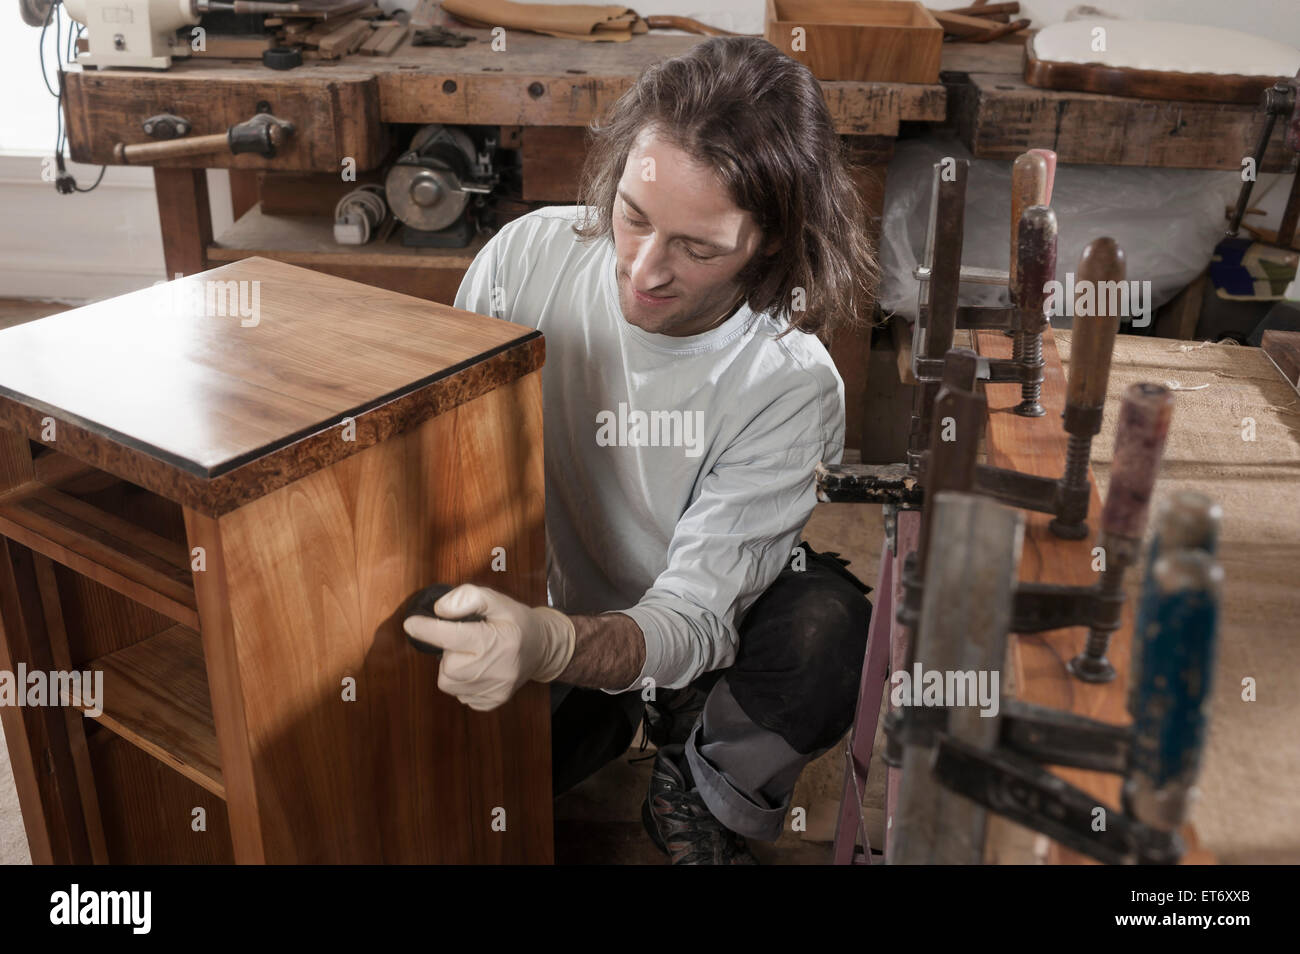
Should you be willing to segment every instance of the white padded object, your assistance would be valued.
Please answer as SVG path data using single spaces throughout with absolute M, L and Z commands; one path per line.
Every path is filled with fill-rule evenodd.
M 1172 22 L 1100 19 L 1087 19 L 1055 24 L 1045 27 L 1032 38 L 1034 54 L 1039 60 L 1163 71 L 1260 76 L 1294 76 L 1300 68 L 1300 51 L 1284 43 L 1225 28 Z M 1094 51 L 1093 32 L 1098 26 L 1105 29 L 1105 51 Z

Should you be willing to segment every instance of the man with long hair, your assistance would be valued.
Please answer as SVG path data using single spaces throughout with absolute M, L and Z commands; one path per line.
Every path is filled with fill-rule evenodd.
M 536 327 L 546 335 L 548 358 L 543 372 L 549 606 L 529 608 L 484 586 L 462 585 L 438 602 L 438 615 L 452 619 L 480 613 L 486 621 L 456 624 L 418 616 L 406 624 L 412 636 L 444 647 L 438 686 L 477 710 L 499 707 L 527 680 L 552 681 L 553 774 L 558 795 L 625 751 L 642 721 L 658 750 L 643 816 L 649 835 L 676 863 L 754 863 L 745 839 L 779 837 L 801 768 L 840 739 L 852 721 L 870 611 L 865 588 L 834 554 L 818 554 L 798 539 L 815 505 L 815 466 L 841 460 L 844 435 L 844 385 L 819 337 L 865 320 L 877 267 L 865 230 L 865 213 L 819 86 L 807 69 L 759 38 L 717 37 L 647 69 L 593 133 L 578 205 L 540 208 L 506 225 L 480 251 L 458 291 L 456 307 Z

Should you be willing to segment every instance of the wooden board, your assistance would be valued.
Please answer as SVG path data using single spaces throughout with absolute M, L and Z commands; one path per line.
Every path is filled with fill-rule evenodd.
M 948 119 L 975 158 L 1013 159 L 1030 148 L 1051 148 L 1061 163 L 1085 163 L 1172 168 L 1222 169 L 1240 173 L 1242 156 L 1252 155 L 1265 118 L 1256 105 L 1160 100 L 1042 89 L 1028 85 L 1023 78 L 1023 53 L 1019 48 L 990 44 L 951 43 L 944 46 L 942 69 L 950 104 Z M 1294 169 L 1297 155 L 1285 147 L 1284 131 L 1279 123 L 1265 153 L 1260 171 L 1283 172 Z
M 149 608 L 188 625 L 198 625 L 187 549 L 107 512 L 40 484 L 32 483 L 0 496 L 0 533 Z
M 95 721 L 223 800 L 225 796 L 200 634 L 184 626 L 173 626 L 161 633 L 89 664 L 91 668 L 104 672 L 102 711 Z
M 1300 333 L 1276 330 L 1266 330 L 1262 336 L 1262 349 L 1292 387 L 1300 390 Z
M 377 27 L 371 37 L 365 40 L 360 49 L 362 54 L 374 56 L 388 56 L 400 45 L 407 35 L 408 27 L 398 23 L 386 23 Z
M 1257 107 L 1264 91 L 1275 83 L 1278 78 L 1235 74 L 1193 73 L 1109 66 L 1098 63 L 1081 64 L 1038 59 L 1032 39 L 1025 47 L 1024 81 L 1030 86 L 1049 89 L 1090 92 L 1109 95 L 1161 100 L 1201 101 L 1243 104 Z
M 147 289 L 0 332 L 0 424 L 171 499 L 211 514 L 223 512 L 382 441 L 541 366 L 544 352 L 540 334 L 532 329 L 256 257 L 160 287 Z M 260 317 L 204 316 L 206 294 L 242 285 L 245 306 L 251 302 L 253 282 L 259 283 Z M 57 421 L 55 441 L 42 440 L 51 417 Z
M 412 593 L 435 579 L 495 586 L 531 606 L 546 603 L 541 376 L 535 372 L 216 520 L 187 512 L 192 541 L 208 551 L 208 570 L 196 575 L 203 638 L 236 859 L 241 862 L 550 862 L 552 853 L 548 686 L 531 682 L 500 709 L 477 714 L 437 688 L 437 662 L 411 649 L 400 626 L 401 611 Z M 507 573 L 491 572 L 492 549 L 505 548 Z M 503 808 L 506 831 L 492 830 L 493 810 Z M 355 680 L 355 702 L 344 698 L 346 679 Z
M 1084 627 L 1011 637 L 1009 655 L 1019 699 L 1029 703 L 1067 711 L 1112 724 L 1126 725 L 1132 722 L 1126 707 L 1134 610 L 1132 598 L 1125 602 L 1120 627 L 1112 634 L 1107 655 L 1118 675 L 1111 683 L 1087 684 L 1069 675 L 1065 665 L 1084 648 L 1088 631 Z M 985 438 L 988 465 L 1057 478 L 1063 472 L 1068 438 L 1059 422 L 1064 409 L 1065 378 L 1050 327 L 1043 334 L 1044 379 L 1041 402 L 1047 412 L 1043 418 L 1027 418 L 1011 412 L 1021 399 L 1018 384 L 992 384 L 984 387 L 988 403 L 988 427 Z M 1050 515 L 1027 511 L 1020 577 L 1022 581 L 1085 585 L 1096 584 L 1099 575 L 1092 570 L 1092 553 L 1102 503 L 1093 480 L 1088 513 L 1090 536 L 1082 540 L 1063 540 L 1049 531 Z M 1119 811 L 1121 778 L 1117 775 L 1071 768 L 1053 768 L 1055 774 L 1096 797 L 1099 804 Z M 999 332 L 975 332 L 978 353 L 991 358 L 1010 358 L 1012 340 Z M 1092 864 L 1092 860 L 1052 842 L 1047 859 L 1053 863 Z M 1190 851 L 1185 863 L 1205 863 L 1205 856 Z M 1134 593 L 1133 577 L 1137 571 L 1131 568 L 1125 592 Z M 1188 827 L 1189 842 L 1194 845 L 1194 835 Z
M 191 55 L 200 58 L 242 58 L 260 60 L 264 52 L 276 45 L 274 37 L 269 35 L 237 36 L 210 35 L 205 39 L 204 50 L 191 50 Z
M 1105 684 L 1088 684 L 1073 678 L 1064 666 L 1085 647 L 1086 627 L 1010 638 L 1013 677 L 1024 702 L 1061 709 L 1113 724 L 1130 723 L 1125 703 L 1130 657 L 1132 606 L 1126 603 L 1121 624 L 1111 639 L 1108 657 L 1118 672 L 1115 681 Z M 1064 408 L 1065 380 L 1050 328 L 1043 335 L 1044 378 L 1041 402 L 1046 410 L 1044 418 L 1026 418 L 1010 412 L 1020 402 L 1020 387 L 1011 383 L 985 386 L 988 403 L 987 458 L 989 465 L 1045 476 L 1059 477 L 1064 467 L 1067 437 L 1059 423 Z M 1050 515 L 1026 512 L 1021 581 L 1095 585 L 1099 576 L 1091 568 L 1100 501 L 1094 484 L 1089 504 L 1090 537 L 1075 541 L 1064 540 L 1049 532 Z M 1101 804 L 1119 809 L 1120 778 L 1103 773 L 1064 768 L 1055 771 L 1067 781 L 1095 795 Z M 975 333 L 978 353 L 993 358 L 1010 358 L 1011 339 L 997 332 Z M 1053 842 L 1054 861 L 1086 861 Z
M 371 31 L 369 23 L 361 21 L 354 21 L 331 31 L 320 39 L 318 44 L 321 54 L 335 57 L 350 53 L 358 49 L 370 35 Z

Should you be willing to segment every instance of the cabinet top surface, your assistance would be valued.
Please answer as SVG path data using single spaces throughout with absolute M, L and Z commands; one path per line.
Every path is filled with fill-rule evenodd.
M 112 454 L 141 454 L 200 479 L 212 479 L 309 437 L 344 440 L 348 423 L 397 402 L 406 408 L 427 389 L 454 387 L 461 372 L 490 363 L 502 384 L 530 368 L 491 360 L 539 336 L 533 329 L 268 259 L 250 258 L 209 271 L 0 331 L 0 419 L 29 421 L 32 411 L 54 418 L 54 437 L 28 435 L 60 448 L 58 426 L 71 422 L 82 439 L 113 446 Z M 444 395 L 430 405 L 435 412 L 460 402 Z

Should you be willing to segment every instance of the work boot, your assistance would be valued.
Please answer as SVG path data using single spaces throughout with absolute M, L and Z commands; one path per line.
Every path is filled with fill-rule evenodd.
M 705 674 L 686 687 L 679 689 L 659 689 L 654 700 L 646 701 L 643 728 L 644 739 L 659 748 L 671 745 L 684 745 L 699 719 L 712 688 L 723 675 L 723 671 L 719 670 Z
M 689 686 L 680 690 L 660 690 L 658 700 L 645 702 L 644 737 L 658 749 L 671 745 L 684 745 L 704 708 L 707 693 Z
M 710 813 L 691 778 L 683 746 L 679 744 L 660 747 L 655 760 L 647 797 L 642 809 L 643 822 L 649 835 L 659 849 L 667 854 L 674 865 L 723 865 L 734 864 L 757 865 L 757 861 L 748 849 L 745 839 L 729 830 Z

